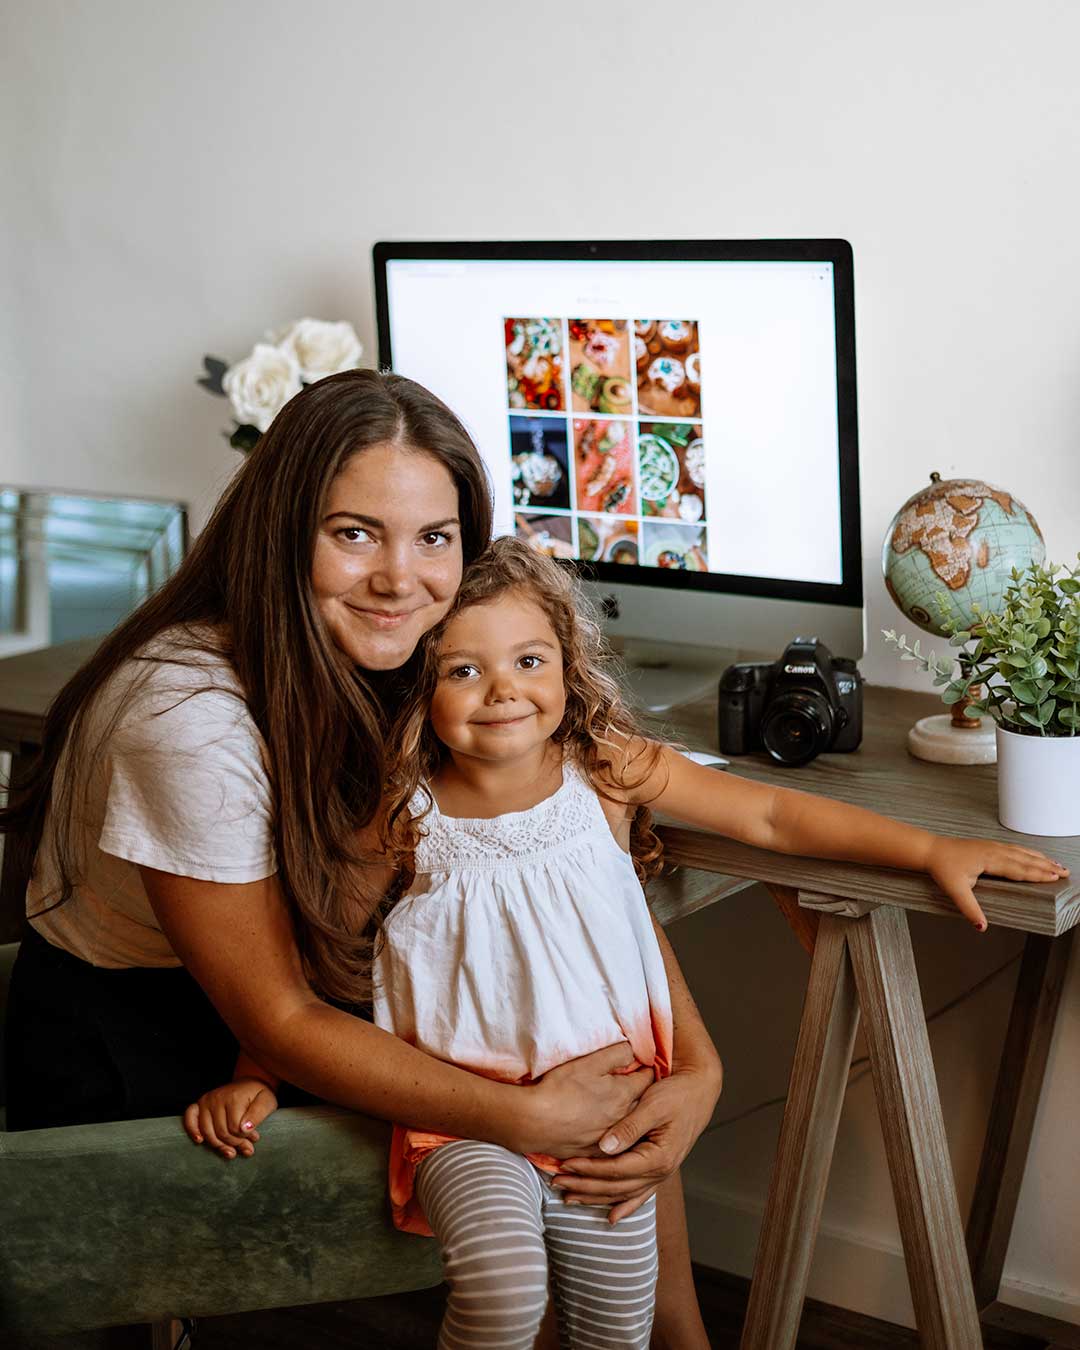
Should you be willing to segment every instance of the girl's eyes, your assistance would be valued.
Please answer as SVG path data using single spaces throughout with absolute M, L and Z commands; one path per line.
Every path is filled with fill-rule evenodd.
M 478 668 L 470 664 L 466 664 L 454 668 L 446 672 L 444 678 L 448 680 L 465 680 L 478 673 Z M 544 658 L 537 654 L 525 654 L 518 658 L 517 664 L 527 671 L 537 670 L 546 663 Z
M 337 537 L 348 543 L 356 543 L 369 541 L 371 537 L 368 531 L 362 527 L 356 526 L 342 527 L 335 532 Z

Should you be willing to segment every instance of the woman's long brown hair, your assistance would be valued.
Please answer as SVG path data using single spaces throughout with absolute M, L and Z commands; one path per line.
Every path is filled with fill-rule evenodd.
M 10 806 L 0 812 L 0 830 L 17 850 L 27 874 L 40 844 L 47 811 L 52 813 L 55 867 L 61 882 L 53 906 L 70 898 L 79 879 L 78 821 L 81 793 L 103 738 L 88 744 L 87 712 L 96 695 L 124 663 L 136 658 L 153 662 L 145 647 L 166 630 L 182 627 L 193 661 L 199 649 L 230 661 L 266 747 L 274 811 L 273 831 L 280 877 L 310 978 L 320 993 L 354 1003 L 365 993 L 370 944 L 363 931 L 364 859 L 356 841 L 357 830 L 370 822 L 384 793 L 386 710 L 372 676 L 344 664 L 316 610 L 310 587 L 315 538 L 329 487 L 348 459 L 374 445 L 391 444 L 428 454 L 446 466 L 458 488 L 464 561 L 475 559 L 491 537 L 491 500 L 486 475 L 473 442 L 456 416 L 430 392 L 400 376 L 352 370 L 310 385 L 284 407 L 236 475 L 175 575 L 112 633 L 54 700 L 45 719 L 42 750 L 26 780 L 13 786 Z
M 552 625 L 562 652 L 567 709 L 551 740 L 564 746 L 599 794 L 609 800 L 623 801 L 622 792 L 641 786 L 652 775 L 660 750 L 654 741 L 644 736 L 618 682 L 615 660 L 573 574 L 515 537 L 498 537 L 476 561 L 467 567 L 453 607 L 440 626 L 426 637 L 422 645 L 423 662 L 403 700 L 391 741 L 395 749 L 384 829 L 385 842 L 392 861 L 409 876 L 418 823 L 410 819 L 409 804 L 420 785 L 434 778 L 447 752 L 433 733 L 428 716 L 437 681 L 437 662 L 440 634 L 457 613 L 512 593 L 537 604 Z M 644 882 L 662 869 L 662 846 L 652 828 L 650 808 L 639 804 L 631 823 L 630 850 L 639 879 Z

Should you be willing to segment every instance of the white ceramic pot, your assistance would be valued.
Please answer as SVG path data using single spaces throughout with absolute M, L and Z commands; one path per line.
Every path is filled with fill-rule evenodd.
M 1006 828 L 1026 834 L 1046 836 L 1080 835 L 1080 737 L 1058 737 L 1028 736 L 1005 730 L 997 724 L 998 806 L 999 820 Z

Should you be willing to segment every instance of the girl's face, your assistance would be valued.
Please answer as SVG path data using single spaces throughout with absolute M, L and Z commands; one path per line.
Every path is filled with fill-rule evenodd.
M 443 635 L 438 654 L 438 681 L 429 716 L 436 735 L 455 755 L 491 761 L 518 759 L 546 743 L 562 722 L 566 706 L 562 652 L 556 635 L 545 613 L 531 598 L 509 592 L 492 601 L 470 607 L 454 617 Z
M 337 648 L 355 665 L 372 670 L 395 669 L 408 660 L 422 635 L 445 617 L 459 586 L 463 567 L 457 486 L 447 468 L 431 454 L 384 443 L 357 453 L 348 460 L 329 489 L 315 545 L 311 582 L 315 603 Z

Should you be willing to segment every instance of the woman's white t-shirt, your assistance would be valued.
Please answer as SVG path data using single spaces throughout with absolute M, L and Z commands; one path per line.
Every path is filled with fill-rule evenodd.
M 70 900 L 42 913 L 60 892 L 52 853 L 52 813 L 47 819 L 27 897 L 27 915 L 46 940 L 99 967 L 174 967 L 181 964 L 156 920 L 137 867 L 141 864 L 166 872 L 219 883 L 243 883 L 271 876 L 277 869 L 273 840 L 273 808 L 264 742 L 251 717 L 232 667 L 224 659 L 197 648 L 182 630 L 170 630 L 148 647 L 143 658 L 127 661 L 107 682 L 89 710 L 84 745 L 90 748 L 88 782 L 74 785 L 73 807 L 78 823 L 79 880 Z M 66 754 L 58 764 L 57 775 L 66 772 Z

